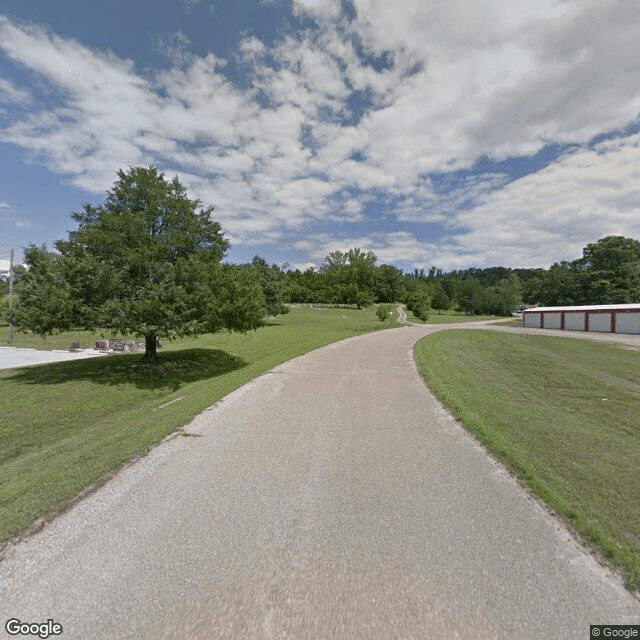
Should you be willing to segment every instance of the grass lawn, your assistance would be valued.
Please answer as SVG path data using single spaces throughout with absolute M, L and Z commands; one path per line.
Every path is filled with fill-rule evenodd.
M 287 360 L 340 339 L 371 331 L 398 326 L 395 322 L 379 323 L 373 310 L 303 308 L 296 308 L 260 329 L 245 335 L 224 333 L 174 341 L 159 350 L 160 365 L 146 365 L 140 362 L 141 354 L 114 355 L 0 371 L 0 544 L 31 527 L 39 518 L 48 518 L 66 507 L 76 495 L 128 461 L 146 452 L 155 444 L 190 421 L 196 415 L 236 388 Z M 84 347 L 92 347 L 97 336 L 88 332 L 76 332 L 47 339 L 48 348 L 66 348 L 70 340 L 77 340 Z M 43 347 L 42 338 L 15 333 L 14 346 Z
M 447 311 L 440 313 L 434 310 L 431 311 L 429 315 L 429 319 L 425 322 L 419 319 L 411 311 L 406 310 L 408 322 L 419 324 L 442 324 L 461 323 L 478 321 L 496 319 L 496 316 L 489 316 L 483 315 L 471 316 L 463 312 Z
M 640 590 L 640 400 L 640 351 L 615 345 L 557 337 L 506 334 L 472 330 L 442 332 L 423 338 L 415 347 L 415 357 L 427 384 L 463 425 L 470 431 L 527 486 L 624 574 L 628 587 Z
M 514 318 L 498 322 L 496 322 L 496 325 L 501 326 L 522 327 L 523 323 L 522 319 Z

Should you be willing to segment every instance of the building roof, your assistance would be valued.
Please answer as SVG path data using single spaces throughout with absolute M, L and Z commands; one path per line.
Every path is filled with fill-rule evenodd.
M 524 313 L 539 312 L 575 311 L 577 312 L 582 311 L 631 310 L 635 310 L 640 311 L 640 303 L 628 303 L 626 304 L 591 305 L 571 306 L 543 307 L 537 307 L 524 310 Z

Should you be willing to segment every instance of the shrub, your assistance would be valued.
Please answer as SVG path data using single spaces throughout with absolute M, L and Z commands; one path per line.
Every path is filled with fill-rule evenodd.
M 376 311 L 376 315 L 380 321 L 384 322 L 388 319 L 392 312 L 392 307 L 388 304 L 382 304 L 377 307 Z
M 423 321 L 428 321 L 431 309 L 428 305 L 423 303 L 420 303 L 416 305 L 415 304 L 412 310 L 415 316 L 419 319 Z

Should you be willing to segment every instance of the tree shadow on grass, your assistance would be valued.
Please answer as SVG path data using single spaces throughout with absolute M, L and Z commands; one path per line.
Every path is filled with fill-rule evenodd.
M 159 354 L 159 361 L 153 364 L 142 361 L 140 354 L 115 355 L 31 366 L 16 370 L 14 374 L 6 379 L 22 384 L 45 385 L 82 381 L 111 386 L 122 385 L 132 385 L 141 389 L 156 389 L 163 388 L 175 391 L 185 384 L 218 376 L 247 366 L 247 362 L 222 350 L 198 348 Z

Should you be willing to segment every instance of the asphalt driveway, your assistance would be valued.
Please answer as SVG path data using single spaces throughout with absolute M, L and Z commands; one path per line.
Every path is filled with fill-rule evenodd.
M 412 358 L 412 344 L 425 334 L 448 327 L 412 326 L 349 339 L 294 359 L 231 394 L 195 419 L 182 435 L 166 441 L 37 534 L 8 550 L 0 564 L 0 615 L 29 622 L 55 621 L 63 626 L 63 639 L 124 638 L 433 639 L 587 639 L 590 624 L 640 622 L 640 604 L 574 540 L 565 528 L 528 494 L 443 410 L 423 384 Z

